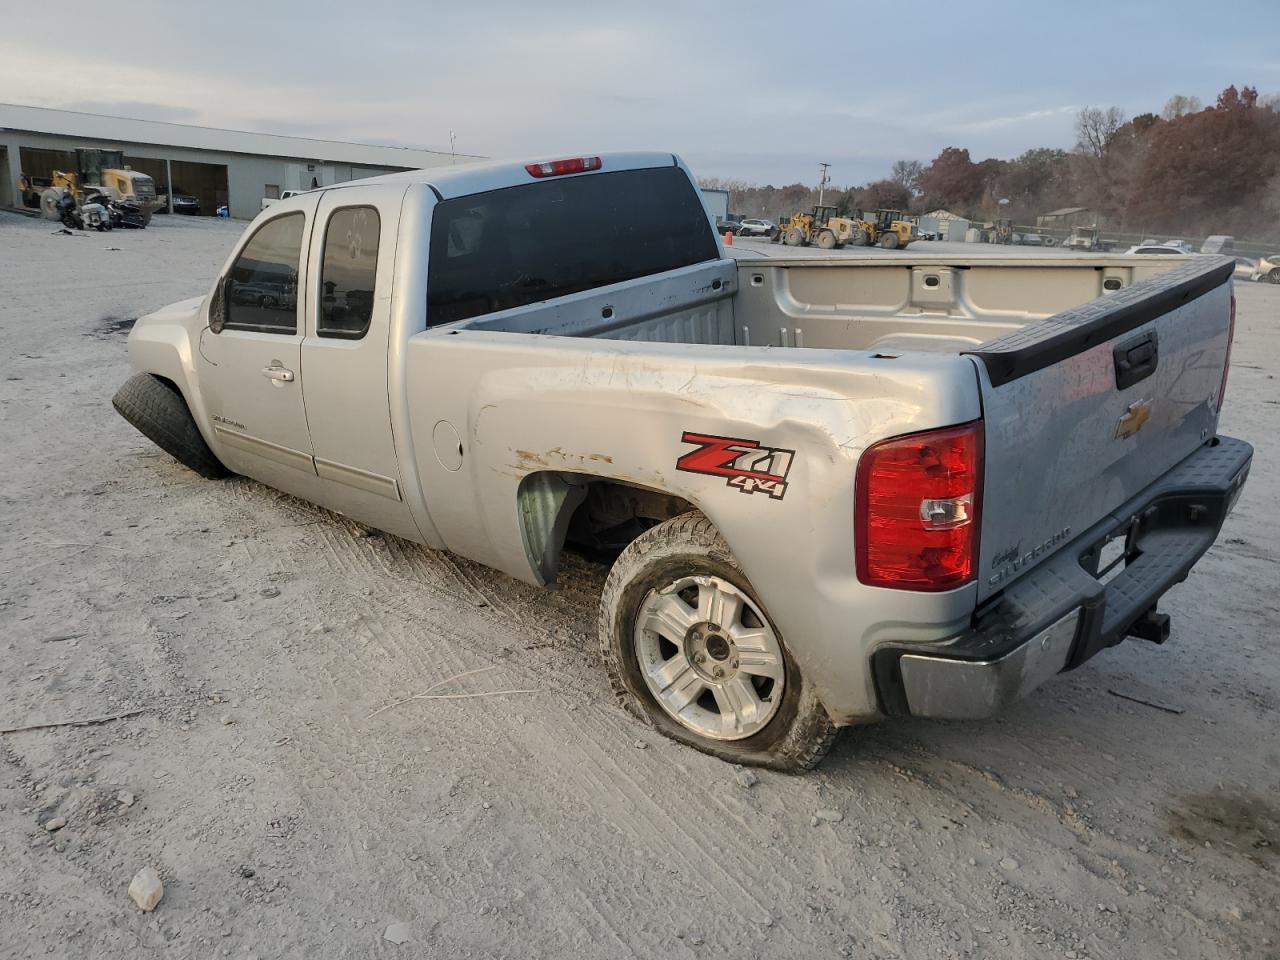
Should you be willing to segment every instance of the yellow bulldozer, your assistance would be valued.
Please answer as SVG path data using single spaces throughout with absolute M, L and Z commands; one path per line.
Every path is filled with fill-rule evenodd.
M 837 206 L 815 206 L 810 212 L 796 214 L 790 217 L 773 238 L 773 242 L 780 242 L 793 246 L 806 246 L 811 244 L 827 250 L 842 247 L 848 244 L 866 243 L 862 223 L 853 219 L 839 216 Z

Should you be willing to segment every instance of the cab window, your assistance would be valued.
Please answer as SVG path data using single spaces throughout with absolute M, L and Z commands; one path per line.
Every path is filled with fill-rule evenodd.
M 295 334 L 297 329 L 297 288 L 305 219 L 302 213 L 292 213 L 272 219 L 259 228 L 237 258 L 231 268 L 225 327 L 266 333 Z
M 590 174 L 542 181 L 444 200 L 435 205 L 431 227 L 428 273 L 428 326 L 445 324 L 718 259 L 719 250 L 703 203 L 686 173 L 676 166 Z
M 372 315 L 380 233 L 380 216 L 374 207 L 362 206 L 339 209 L 331 215 L 325 232 L 320 283 L 320 311 L 317 332 L 320 337 L 359 339 L 367 333 Z

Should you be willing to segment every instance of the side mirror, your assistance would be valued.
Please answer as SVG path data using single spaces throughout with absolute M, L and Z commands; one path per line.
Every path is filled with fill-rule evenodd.
M 220 278 L 210 306 L 209 329 L 216 334 L 222 332 L 229 314 L 230 298 L 232 287 L 232 277 L 228 275 Z

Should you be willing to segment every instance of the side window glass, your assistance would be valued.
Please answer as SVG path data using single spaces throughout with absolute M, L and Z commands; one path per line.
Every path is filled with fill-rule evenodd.
M 255 233 L 232 266 L 226 327 L 270 333 L 291 334 L 296 333 L 298 276 L 305 219 L 301 212 L 271 219 Z
M 368 330 L 372 316 L 380 230 L 380 216 L 374 207 L 354 207 L 336 210 L 330 217 L 325 233 L 320 283 L 320 312 L 317 332 L 320 337 L 361 339 Z

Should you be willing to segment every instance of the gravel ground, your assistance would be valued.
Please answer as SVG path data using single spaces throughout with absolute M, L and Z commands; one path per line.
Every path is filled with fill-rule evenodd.
M 176 465 L 114 414 L 108 398 L 126 375 L 125 330 L 139 313 L 207 289 L 242 225 L 162 218 L 144 232 L 61 236 L 43 222 L 0 213 L 0 639 L 0 728 L 143 711 L 118 721 L 0 734 L 0 955 L 7 957 L 874 957 L 1259 958 L 1279 952 L 1280 684 L 1277 486 L 1280 413 L 1280 287 L 1243 284 L 1224 431 L 1258 446 L 1251 482 L 1216 547 L 1165 603 L 1175 627 L 1166 647 L 1131 641 L 1056 679 L 996 720 L 978 723 L 894 722 L 846 732 L 823 767 L 805 778 L 743 771 L 661 740 L 615 707 L 597 658 L 593 624 L 604 567 L 572 556 L 560 592 L 539 592 L 477 565 L 389 538 L 243 479 L 211 484 Z M 506 697 L 418 700 L 370 714 L 461 673 L 485 669 L 435 691 L 536 690 Z M 126 893 L 132 876 L 150 865 L 166 890 L 155 913 L 141 914 Z

